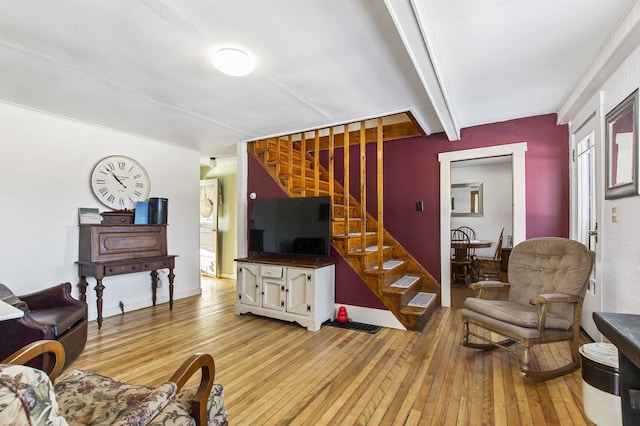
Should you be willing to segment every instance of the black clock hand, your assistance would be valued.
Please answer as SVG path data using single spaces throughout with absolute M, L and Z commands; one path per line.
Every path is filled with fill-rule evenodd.
M 109 171 L 116 181 L 122 185 L 125 189 L 127 188 L 126 185 L 124 185 L 122 181 L 110 170 Z

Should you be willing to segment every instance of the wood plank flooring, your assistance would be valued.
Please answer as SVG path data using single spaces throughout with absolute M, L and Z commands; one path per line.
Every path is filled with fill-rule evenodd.
M 385 328 L 375 334 L 324 326 L 314 333 L 294 324 L 248 315 L 234 316 L 235 281 L 223 279 L 203 279 L 203 295 L 177 300 L 171 312 L 165 304 L 106 318 L 101 331 L 93 321 L 90 325 L 87 346 L 83 353 L 70 367 L 90 370 L 126 382 L 155 386 L 166 380 L 187 356 L 195 352 L 211 352 L 216 362 L 215 381 L 224 385 L 230 425 L 570 425 L 591 425 L 582 408 L 582 385 L 580 371 L 554 380 L 538 383 L 523 379 L 519 374 L 517 359 L 505 351 L 482 352 L 460 346 L 462 327 L 459 306 L 470 291 L 460 288 L 453 288 L 453 308 L 437 310 L 423 332 L 403 331 Z M 535 361 L 541 365 L 554 365 L 568 357 L 568 346 L 561 343 L 549 345 L 536 353 Z

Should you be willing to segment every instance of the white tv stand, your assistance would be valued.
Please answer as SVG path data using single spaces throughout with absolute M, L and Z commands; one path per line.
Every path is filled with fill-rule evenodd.
M 334 319 L 335 293 L 335 265 L 332 261 L 309 258 L 256 256 L 249 258 L 235 259 L 237 263 L 237 298 L 234 310 L 236 315 L 247 313 L 298 323 L 311 331 L 318 331 L 322 323 Z

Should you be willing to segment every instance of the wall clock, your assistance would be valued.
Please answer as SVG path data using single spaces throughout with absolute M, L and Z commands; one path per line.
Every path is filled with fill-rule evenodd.
M 145 169 L 135 160 L 126 156 L 116 155 L 112 155 L 104 158 L 97 163 L 92 172 L 91 177 L 91 187 L 98 200 L 108 207 L 117 210 L 134 210 L 137 201 L 146 201 L 150 191 L 150 179 Z

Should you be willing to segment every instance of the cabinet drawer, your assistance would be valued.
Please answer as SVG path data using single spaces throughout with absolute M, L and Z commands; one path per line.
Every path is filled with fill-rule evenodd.
M 113 266 L 109 266 L 105 267 L 105 276 L 114 275 L 124 274 L 141 271 L 141 265 L 136 263 L 136 264 L 117 265 Z
M 283 277 L 283 267 L 277 266 L 261 265 L 261 269 L 260 273 L 262 277 L 268 277 L 282 279 Z
M 144 262 L 144 260 L 141 264 L 141 270 L 143 271 L 147 271 L 160 269 L 164 269 L 172 267 L 172 262 L 169 260 L 162 260 L 160 261 L 156 261 Z

